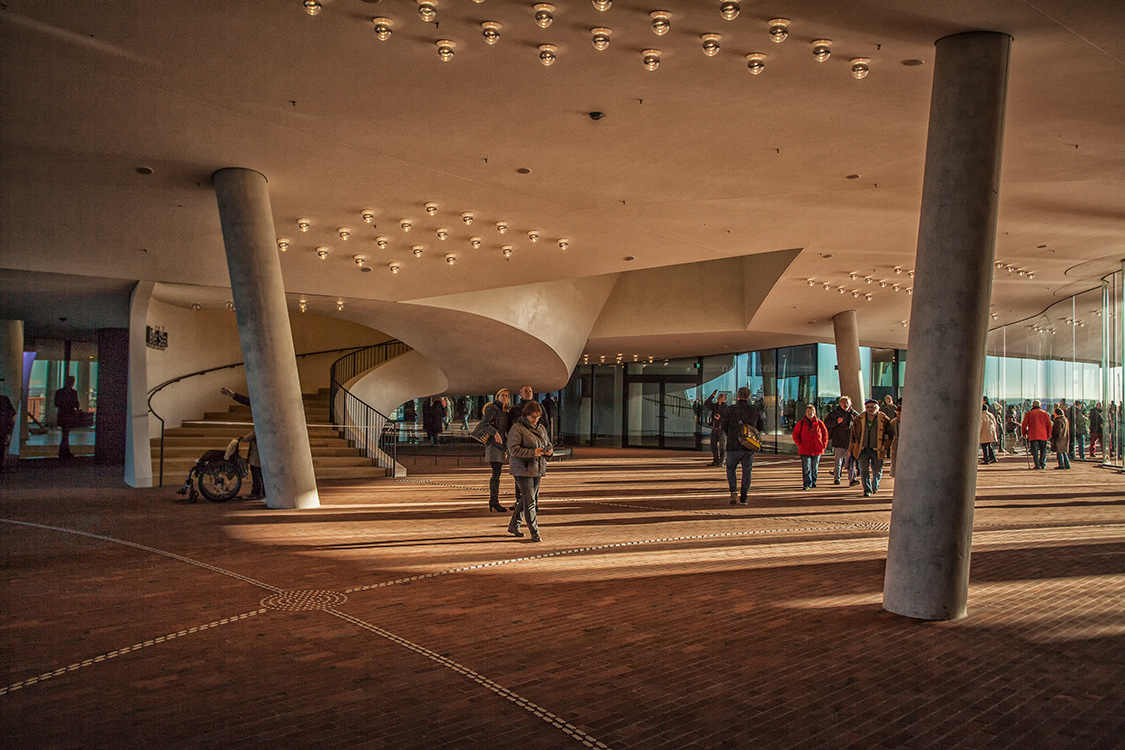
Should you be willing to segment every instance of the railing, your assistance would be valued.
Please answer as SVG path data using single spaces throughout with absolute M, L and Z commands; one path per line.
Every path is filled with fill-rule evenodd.
M 344 437 L 382 468 L 393 471 L 397 458 L 397 439 L 398 423 L 358 398 L 343 385 L 363 373 L 411 350 L 409 346 L 398 340 L 393 340 L 345 355 L 332 364 L 330 380 L 330 421 L 342 431 Z
M 147 404 L 148 412 L 158 419 L 161 425 L 160 432 L 159 455 L 159 471 L 158 488 L 163 486 L 164 463 L 165 421 L 155 410 L 152 405 L 153 397 L 166 387 L 187 379 L 227 369 L 232 369 L 245 366 L 243 362 L 234 363 L 210 368 L 182 375 L 164 382 L 155 387 L 148 392 Z M 304 353 L 296 355 L 297 359 L 305 357 L 331 353 L 348 351 L 357 349 L 357 347 L 342 347 L 334 349 Z

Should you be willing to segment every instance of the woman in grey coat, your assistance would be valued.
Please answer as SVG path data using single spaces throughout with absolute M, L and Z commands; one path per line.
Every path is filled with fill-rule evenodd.
M 521 511 L 531 534 L 531 542 L 541 542 L 537 521 L 537 505 L 540 480 L 546 471 L 547 457 L 552 454 L 552 445 L 545 426 L 540 423 L 543 411 L 538 402 L 530 401 L 523 408 L 522 415 L 512 427 L 508 435 L 508 451 L 510 458 L 510 471 L 520 489 L 521 500 L 517 504 L 508 527 L 508 532 L 516 536 L 524 536 L 519 529 Z
M 492 470 L 489 486 L 490 495 L 489 504 L 490 511 L 505 512 L 509 509 L 501 505 L 498 501 L 501 469 L 507 458 L 506 440 L 509 428 L 509 412 L 510 392 L 505 387 L 496 393 L 494 401 L 485 406 L 481 420 L 488 425 L 487 438 L 485 445 L 485 460 L 489 462 Z

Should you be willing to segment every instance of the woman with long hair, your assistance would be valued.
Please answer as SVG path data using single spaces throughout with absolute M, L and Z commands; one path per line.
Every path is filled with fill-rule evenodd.
M 509 406 L 511 395 L 508 389 L 502 388 L 497 392 L 493 401 L 486 405 L 483 412 L 482 421 L 488 425 L 487 439 L 485 443 L 485 457 L 492 469 L 489 486 L 490 495 L 489 504 L 490 511 L 505 512 L 509 509 L 501 505 L 498 500 L 501 470 L 507 459 L 507 445 L 506 440 L 509 428 Z

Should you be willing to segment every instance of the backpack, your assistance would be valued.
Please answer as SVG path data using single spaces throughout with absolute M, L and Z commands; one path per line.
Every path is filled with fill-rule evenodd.
M 736 428 L 736 440 L 747 450 L 753 452 L 758 451 L 761 447 L 761 439 L 758 430 L 752 426 L 745 423 L 740 420 Z

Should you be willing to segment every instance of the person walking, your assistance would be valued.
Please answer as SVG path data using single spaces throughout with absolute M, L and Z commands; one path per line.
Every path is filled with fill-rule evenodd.
M 1070 428 L 1064 410 L 1060 408 L 1055 408 L 1051 432 L 1051 448 L 1056 452 L 1057 464 L 1056 469 L 1070 469 L 1071 465 L 1069 460 L 1070 438 Z
M 764 419 L 760 411 L 749 403 L 750 391 L 746 386 L 738 388 L 736 403 L 724 410 L 720 426 L 727 440 L 726 470 L 731 506 L 737 503 L 748 505 L 747 495 L 751 482 L 752 463 L 755 451 L 743 445 L 740 441 L 740 426 L 745 425 L 757 431 L 759 435 L 765 428 Z M 736 474 L 741 466 L 741 487 L 740 489 Z
M 713 459 L 709 466 L 723 466 L 725 455 L 724 435 L 721 428 L 722 414 L 726 407 L 727 393 L 719 394 L 716 388 L 704 402 L 704 407 L 709 415 L 710 435 L 710 445 Z M 718 397 L 716 402 L 716 393 Z
M 1025 414 L 1021 424 L 1021 432 L 1027 438 L 1033 462 L 1033 469 L 1045 469 L 1047 444 L 1052 432 L 1052 418 L 1042 409 L 1040 400 L 1034 400 L 1030 408 Z
M 73 387 L 76 380 L 74 376 L 67 376 L 64 387 L 57 390 L 54 394 L 54 404 L 57 410 L 56 423 L 60 430 L 61 436 L 58 454 L 58 458 L 65 460 L 73 459 L 73 455 L 70 449 L 69 438 L 71 429 L 79 426 L 78 412 L 80 408 L 77 391 Z
M 829 442 L 829 435 L 826 425 L 817 417 L 815 405 L 810 404 L 806 406 L 804 418 L 798 421 L 793 432 L 793 439 L 798 448 L 802 469 L 803 490 L 817 487 L 818 464 Z
M 888 423 L 888 433 L 890 437 L 889 460 L 890 461 L 889 472 L 890 477 L 895 477 L 899 440 L 901 429 L 902 407 L 902 401 L 900 400 L 897 405 L 897 416 Z
M 1096 402 L 1090 411 L 1088 416 L 1089 440 L 1089 459 L 1095 458 L 1096 446 L 1101 443 L 1104 456 L 1104 450 L 1103 427 L 1104 423 L 1101 402 Z
M 1082 401 L 1076 401 L 1072 408 L 1073 414 L 1068 417 L 1071 429 L 1070 454 L 1070 460 L 1081 460 L 1085 458 L 1085 447 L 1089 431 L 1085 407 Z
M 830 434 L 830 440 L 834 455 L 833 484 L 839 486 L 843 469 L 846 465 L 850 487 L 857 483 L 855 462 L 850 453 L 851 430 L 855 421 L 860 415 L 851 408 L 851 399 L 846 396 L 841 396 L 838 402 L 838 406 L 827 414 L 824 420 Z
M 998 462 L 992 445 L 997 441 L 997 426 L 996 419 L 986 402 L 982 407 L 981 417 L 979 431 L 979 437 L 982 453 L 982 460 L 985 465 Z
M 424 402 L 422 408 L 422 421 L 424 431 L 432 446 L 437 445 L 444 428 L 445 408 L 440 397 L 435 396 Z
M 873 399 L 868 399 L 865 403 L 865 412 L 852 425 L 850 450 L 852 455 L 858 462 L 864 490 L 864 497 L 870 497 L 878 491 L 882 475 L 882 468 L 890 443 L 890 438 L 888 434 L 889 420 L 886 415 L 878 409 L 879 403 Z
M 485 460 L 489 462 L 492 471 L 489 484 L 489 511 L 504 512 L 510 510 L 499 503 L 500 474 L 507 459 L 507 437 L 509 429 L 509 409 L 510 393 L 508 389 L 502 388 L 496 394 L 494 400 L 485 406 L 481 421 L 488 425 L 487 439 L 485 443 Z
M 883 402 L 878 406 L 880 411 L 887 415 L 888 419 L 894 419 L 897 415 L 897 410 L 895 406 L 891 395 L 886 395 L 883 400 Z
M 548 458 L 552 453 L 552 444 L 548 436 L 547 427 L 541 421 L 543 410 L 538 402 L 530 401 L 523 407 L 521 415 L 509 431 L 507 442 L 510 459 L 510 472 L 521 489 L 521 498 L 514 511 L 508 526 L 508 533 L 520 537 L 525 536 L 520 530 L 521 513 L 531 535 L 531 542 L 541 542 L 537 517 L 537 507 L 540 482 L 546 471 Z

